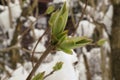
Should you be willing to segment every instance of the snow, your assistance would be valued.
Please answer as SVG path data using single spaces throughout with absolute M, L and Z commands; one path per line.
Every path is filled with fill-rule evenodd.
M 110 4 L 108 0 L 105 0 L 105 1 L 104 0 L 102 4 L 102 0 L 98 5 L 96 9 L 95 9 L 92 7 L 88 5 L 87 4 L 86 12 L 90 14 L 89 15 L 93 17 L 94 19 L 95 20 L 101 23 L 104 23 L 106 28 L 109 35 L 111 35 L 111 28 L 112 24 L 113 10 L 113 5 Z M 102 7 L 105 2 L 105 5 L 108 6 L 108 8 L 107 12 L 103 13 L 105 12 L 100 11 L 101 6 Z M 80 4 L 83 9 L 85 5 L 85 4 L 81 2 L 78 3 Z
M 28 75 L 28 73 L 22 65 L 18 64 L 17 63 L 18 68 L 10 74 L 12 74 L 12 77 L 7 80 L 25 80 Z
M 46 80 L 87 80 L 86 77 L 86 72 L 85 65 L 83 57 L 83 53 L 84 54 L 86 55 L 88 60 L 89 66 L 92 76 L 92 80 L 102 80 L 101 73 L 101 65 L 100 67 L 101 59 L 101 52 L 100 48 L 93 48 L 88 52 L 85 46 L 79 52 L 82 52 L 78 58 L 76 54 L 73 50 L 73 55 L 70 55 L 65 53 L 61 51 L 57 51 L 56 54 L 49 54 L 42 64 L 38 69 L 36 73 L 36 74 L 43 71 L 47 71 L 46 72 L 45 74 L 49 74 L 52 70 L 52 68 L 57 62 L 61 61 L 64 63 L 62 69 L 56 72 L 45 79 Z M 109 59 L 107 56 L 107 54 L 111 52 L 111 50 L 108 33 L 110 36 L 112 28 L 111 27 L 112 23 L 113 11 L 113 6 L 107 1 L 109 0 L 101 0 L 97 7 L 96 9 L 95 9 L 88 5 L 87 8 L 87 15 L 84 16 L 90 20 L 81 20 L 83 21 L 79 22 L 79 26 L 77 30 L 77 36 L 87 36 L 88 38 L 92 38 L 92 36 L 96 27 L 96 25 L 92 23 L 93 21 L 91 17 L 91 16 L 97 21 L 101 23 L 104 23 L 105 25 L 106 31 L 104 28 L 103 31 L 103 38 L 107 40 L 103 46 L 102 46 L 104 50 L 106 58 L 106 68 L 109 68 L 108 62 L 109 64 Z M 8 8 L 6 5 L 5 7 L 1 5 L 0 4 L 0 9 L 4 11 L 0 13 L 0 24 L 5 34 L 7 31 L 9 35 L 9 39 L 3 42 L 4 45 L 8 45 L 12 39 L 14 30 L 14 28 L 10 28 L 9 17 L 9 13 Z M 12 77 L 8 80 L 25 80 L 28 75 L 32 69 L 32 65 L 31 62 L 26 61 L 23 65 L 19 65 L 15 71 L 14 71 L 7 66 L 5 66 L 6 70 L 10 72 L 12 75 Z M 10 3 L 11 8 L 12 12 L 12 20 L 15 27 L 16 20 L 19 16 L 20 17 L 22 11 L 19 4 L 19 0 L 15 0 L 15 3 Z M 42 35 L 45 31 L 44 29 L 38 29 L 34 28 L 33 32 L 32 31 L 30 31 L 30 35 L 33 37 L 34 37 L 33 33 L 34 31 L 36 39 L 36 40 L 32 45 L 32 47 L 34 47 L 37 41 Z M 47 39 L 46 34 L 39 43 L 35 51 L 36 52 L 43 52 L 46 50 L 45 43 L 45 42 Z M 38 27 L 36 28 L 46 28 L 47 21 L 46 17 L 41 17 L 38 21 Z M 28 21 L 23 25 L 26 26 L 30 26 L 31 22 L 35 22 L 36 20 L 37 19 L 32 16 L 27 17 Z M 107 12 L 103 13 L 105 12 L 100 11 L 100 7 L 103 5 L 103 1 L 107 7 L 108 5 L 108 9 Z M 35 53 L 34 57 L 35 56 L 37 59 L 43 54 L 41 53 Z M 58 3 L 66 1 L 64 0 L 53 0 L 53 3 Z M 24 7 L 28 5 L 29 4 L 29 0 L 26 0 L 26 2 L 24 5 Z M 85 4 L 81 2 L 79 3 L 82 7 L 82 9 L 85 5 Z M 26 20 L 26 18 L 22 17 L 21 16 L 21 20 Z M 80 18 L 81 14 L 82 13 L 78 13 L 77 17 L 79 16 Z M 76 65 L 72 65 L 76 62 L 78 62 L 78 64 Z M 71 1 L 69 0 L 68 0 L 67 4 Z M 72 2 L 71 3 L 71 5 L 74 5 Z M 6 76 L 5 74 L 2 75 Z M 75 0 L 71 0 L 73 1 Z
M 77 36 L 85 36 L 89 38 L 91 38 L 93 34 L 95 27 L 95 25 L 86 20 L 82 20 L 79 24 L 79 26 L 76 32 L 77 32 Z
M 58 71 L 57 71 L 50 76 L 45 79 L 46 80 L 62 80 L 60 79 L 65 80 L 78 80 L 76 76 L 76 73 L 74 68 L 73 63 L 77 61 L 76 53 L 74 51 L 72 55 L 67 54 L 61 51 L 58 51 L 54 56 L 52 61 L 48 63 L 44 63 L 44 61 L 42 64 L 38 69 L 36 73 L 36 74 L 43 71 L 47 71 L 45 73 L 47 74 L 51 72 L 52 70 L 52 68 L 57 62 L 62 61 L 64 63 L 62 69 Z M 28 74 L 28 71 L 29 73 L 31 69 L 29 69 L 33 67 L 32 66 L 30 62 L 28 62 L 24 64 L 24 68 L 23 66 L 19 66 L 12 74 L 12 77 L 8 80 L 25 80 Z
M 106 52 L 110 53 L 111 51 L 110 43 L 108 34 L 107 33 L 103 28 L 103 38 L 107 40 L 106 41 L 103 45 L 102 47 L 103 47 L 105 52 L 108 53 Z
M 110 5 L 102 21 L 100 22 L 104 23 L 106 28 L 109 35 L 111 35 L 111 32 L 112 28 L 111 30 L 112 23 L 113 11 L 113 7 L 114 6 Z
M 11 40 L 12 40 L 15 27 L 15 23 L 17 18 L 20 17 L 21 13 L 21 11 L 22 11 L 20 7 L 19 2 L 20 1 L 16 0 L 15 1 L 14 5 L 13 3 L 10 3 L 11 12 L 12 16 L 12 19 L 13 23 L 12 23 L 14 27 L 12 28 L 11 29 L 9 18 L 9 11 L 7 6 L 5 6 L 5 9 L 4 11 L 0 13 L 0 28 L 1 26 L 4 33 L 5 35 L 8 31 L 8 35 L 10 39 L 6 41 L 3 42 L 3 46 L 4 44 L 5 46 L 10 44 Z M 0 5 L 1 8 L 4 7 L 4 6 Z
M 58 51 L 55 55 L 54 60 L 52 62 L 47 65 L 49 66 L 44 65 L 43 68 L 45 69 L 41 71 L 45 71 L 44 70 L 48 73 L 52 70 L 52 68 L 57 62 L 62 61 L 63 63 L 62 69 L 58 71 L 57 71 L 53 74 L 44 80 L 62 80 L 60 79 L 65 80 L 78 80 L 76 77 L 75 69 L 74 68 L 73 63 L 77 61 L 76 53 L 73 52 L 73 55 L 70 55 L 65 53 L 61 51 Z M 41 66 L 40 69 L 42 69 Z
M 41 30 L 37 29 L 34 29 L 34 34 L 35 32 L 36 39 L 40 39 L 38 38 L 41 37 L 45 31 L 46 30 L 40 29 Z M 30 30 L 30 35 L 33 36 L 32 30 L 31 32 Z
M 86 77 L 86 70 L 84 62 L 83 55 L 81 54 L 78 60 L 78 63 L 75 67 L 78 79 L 79 80 L 87 80 Z
M 47 24 L 47 18 L 43 16 L 44 17 L 40 17 L 37 22 L 38 24 L 38 28 L 46 28 Z

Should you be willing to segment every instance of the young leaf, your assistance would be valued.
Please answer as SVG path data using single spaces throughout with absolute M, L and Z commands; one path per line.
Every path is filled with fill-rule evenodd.
M 61 69 L 63 64 L 63 62 L 57 62 L 53 68 L 54 71 L 57 71 Z
M 98 46 L 102 46 L 106 41 L 106 39 L 100 39 L 97 43 Z
M 55 37 L 56 36 L 60 33 L 64 31 L 65 26 L 67 22 L 68 16 L 68 8 L 66 6 L 66 2 L 61 9 L 60 11 L 57 11 L 52 14 L 50 18 L 49 23 L 52 28 L 52 33 Z
M 59 17 L 58 20 L 57 19 L 53 29 L 53 34 L 57 36 L 57 35 L 63 31 L 62 28 L 64 27 L 62 26 L 64 22 L 63 23 L 63 18 L 61 17 Z
M 72 49 L 84 46 L 91 43 L 92 42 L 91 39 L 90 39 L 83 37 L 74 37 L 72 38 L 67 38 L 64 42 L 59 45 L 59 48 L 63 49 L 66 48 L 64 49 L 68 48 L 66 49 Z
M 39 73 L 31 80 L 44 80 L 44 76 L 45 72 L 41 72 L 43 73 Z
M 61 48 L 63 47 L 59 48 L 58 49 L 58 50 L 62 50 L 64 52 L 68 54 L 72 54 L 72 50 L 67 48 L 68 47 Z
M 54 25 L 56 21 L 56 19 L 59 13 L 58 9 L 56 12 L 55 10 L 54 14 L 53 12 L 49 20 L 49 24 L 52 28 L 52 31 L 54 26 Z
M 55 9 L 55 7 L 53 6 L 49 6 L 46 11 L 45 14 L 49 14 L 53 12 Z

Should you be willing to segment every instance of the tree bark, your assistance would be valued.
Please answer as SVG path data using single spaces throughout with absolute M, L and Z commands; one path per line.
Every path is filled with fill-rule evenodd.
M 114 7 L 114 9 L 113 22 L 112 29 L 111 44 L 112 52 L 111 56 L 112 62 L 112 68 L 113 78 L 115 78 L 115 80 L 120 80 L 120 3 L 119 4 L 115 4 L 113 5 Z

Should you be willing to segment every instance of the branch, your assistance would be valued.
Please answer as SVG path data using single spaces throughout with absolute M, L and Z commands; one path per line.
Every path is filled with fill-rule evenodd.
M 78 22 L 75 26 L 75 30 L 72 35 L 73 36 L 74 36 L 79 26 L 79 23 L 82 19 L 85 13 L 86 7 L 87 9 L 88 0 L 86 0 L 85 7 L 83 8 L 81 16 Z
M 46 50 L 39 59 L 36 64 L 33 68 L 31 72 L 28 76 L 26 80 L 31 80 L 32 77 L 35 73 L 38 68 L 41 64 L 42 62 L 47 56 L 55 47 L 51 45 L 50 44 Z
M 73 26 L 75 29 L 76 25 L 75 20 L 73 12 L 71 5 L 70 4 L 70 8 L 69 6 L 71 15 Z
M 33 58 L 35 51 L 36 48 L 38 44 L 41 40 L 44 35 L 48 32 L 49 28 L 50 27 L 47 27 L 46 31 L 45 31 L 41 37 L 40 37 L 35 45 L 34 49 L 33 47 L 32 56 L 32 66 L 33 64 Z
M 87 80 L 91 80 L 91 76 L 88 63 L 87 58 L 85 54 L 83 54 L 83 58 L 84 58 L 85 65 L 87 72 L 86 71 L 87 79 Z
M 55 71 L 54 70 L 52 71 L 44 77 L 44 79 L 53 74 Z
M 10 27 L 13 28 L 12 19 L 12 14 L 10 4 L 10 0 L 7 0 L 8 9 L 9 13 L 9 17 Z
M 0 52 L 6 52 L 11 50 L 14 49 L 21 48 L 16 45 L 13 45 L 13 46 L 6 48 L 0 49 Z

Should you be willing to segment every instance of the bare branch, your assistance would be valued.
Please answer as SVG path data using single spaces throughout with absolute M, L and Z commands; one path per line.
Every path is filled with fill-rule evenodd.
M 79 23 L 82 19 L 85 13 L 86 7 L 87 9 L 88 0 L 86 0 L 85 6 L 82 11 L 81 17 L 79 19 L 78 24 L 77 22 L 75 26 L 75 30 L 72 35 L 73 36 L 74 36 L 79 26 Z

